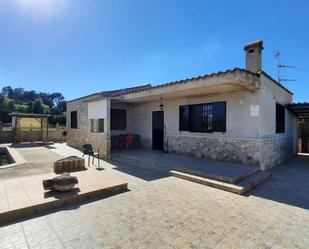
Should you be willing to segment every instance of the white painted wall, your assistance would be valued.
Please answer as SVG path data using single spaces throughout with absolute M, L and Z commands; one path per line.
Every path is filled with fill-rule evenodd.
M 292 103 L 293 99 L 292 95 L 287 92 L 265 76 L 261 74 L 261 88 L 259 92 L 261 105 L 260 134 L 261 138 L 265 138 L 277 136 L 291 136 L 289 137 L 295 136 L 294 132 L 294 128 L 296 120 L 295 116 L 291 112 L 286 109 L 285 133 L 276 134 L 276 103 L 284 105 Z
M 257 91 L 254 92 L 244 91 L 243 92 L 225 93 L 226 94 L 198 97 L 186 98 L 167 100 L 163 99 L 164 109 L 164 118 L 166 126 L 166 134 L 169 135 L 205 136 L 210 137 L 245 138 L 252 139 L 259 137 L 259 116 L 250 117 L 250 105 L 254 105 L 258 104 L 258 95 Z M 179 131 L 179 105 L 216 102 L 217 101 L 226 101 L 227 115 L 227 133 L 196 133 L 181 131 Z M 159 111 L 160 100 L 156 102 L 144 103 L 132 105 L 127 105 L 127 127 L 129 132 L 151 136 L 152 130 L 152 111 Z

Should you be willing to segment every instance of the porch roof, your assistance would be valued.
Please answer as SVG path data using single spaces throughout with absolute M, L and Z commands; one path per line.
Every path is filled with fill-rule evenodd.
M 52 116 L 48 114 L 42 114 L 26 113 L 20 113 L 16 112 L 18 113 L 10 113 L 9 115 L 13 117 L 16 116 L 14 117 L 23 118 L 39 118 Z
M 246 90 L 253 91 L 260 88 L 260 73 L 253 73 L 247 70 L 239 68 L 235 68 L 224 71 L 221 71 L 196 77 L 171 82 L 155 86 L 152 86 L 141 89 L 132 89 L 132 91 L 127 91 L 119 94 L 117 93 L 110 96 L 115 99 L 122 100 L 126 102 L 143 102 L 154 101 L 158 99 L 158 96 L 163 97 L 166 99 L 173 98 L 199 96 L 209 94 L 216 94 Z
M 298 103 L 288 104 L 287 107 L 290 110 L 299 118 L 305 119 L 309 119 L 309 102 L 304 102 L 302 103 Z

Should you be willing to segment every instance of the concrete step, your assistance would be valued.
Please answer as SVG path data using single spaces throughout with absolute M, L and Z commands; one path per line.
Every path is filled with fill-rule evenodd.
M 253 188 L 267 179 L 271 175 L 270 172 L 264 171 L 255 171 L 248 175 L 243 179 L 235 183 L 230 183 L 219 180 L 213 179 L 206 177 L 188 173 L 182 171 L 171 169 L 165 166 L 164 167 L 157 165 L 159 164 L 150 163 L 146 161 L 133 159 L 131 158 L 129 159 L 124 157 L 118 156 L 114 156 L 111 160 L 120 163 L 124 163 L 133 166 L 138 167 L 155 170 L 155 171 L 163 173 L 172 175 L 179 178 L 216 188 L 226 191 L 238 194 L 243 194 L 249 190 Z
M 228 177 L 204 171 L 200 171 L 191 169 L 184 168 L 180 168 L 176 166 L 176 167 L 173 168 L 174 170 L 193 175 L 211 179 L 220 181 L 228 183 L 234 183 L 246 178 L 249 176 L 254 174 L 260 170 L 256 167 L 252 167 L 246 171 L 242 173 L 237 176 L 233 177 Z
M 203 177 L 198 176 L 178 171 L 172 171 L 170 172 L 173 176 L 197 183 L 216 188 L 226 191 L 238 194 L 243 194 L 266 180 L 271 175 L 270 172 L 262 171 L 256 172 L 255 174 L 251 175 L 244 179 L 236 183 L 228 183 Z
M 189 168 L 183 167 L 179 167 L 176 165 L 170 165 L 163 163 L 155 162 L 150 160 L 146 160 L 138 158 L 131 156 L 124 156 L 119 154 L 112 156 L 112 160 L 118 161 L 124 163 L 128 163 L 136 165 L 141 167 L 148 168 L 156 170 L 163 172 L 177 171 L 193 175 L 211 179 L 220 181 L 228 183 L 234 183 L 246 178 L 260 170 L 256 167 L 248 167 L 248 169 L 238 174 L 236 174 L 232 177 L 229 177 L 223 174 L 213 172 L 204 170 L 203 171 L 195 169 L 188 167 Z M 234 169 L 237 170 L 237 168 Z

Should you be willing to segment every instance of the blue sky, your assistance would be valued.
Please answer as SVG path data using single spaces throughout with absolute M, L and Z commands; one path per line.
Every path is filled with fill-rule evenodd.
M 263 69 L 271 75 L 277 78 L 276 63 L 274 56 L 275 49 L 280 51 L 282 63 L 296 66 L 300 69 L 285 70 L 281 76 L 298 80 L 284 83 L 287 88 L 294 92 L 294 101 L 309 101 L 309 1 L 273 1 L 269 0 L 251 1 L 215 1 L 197 0 L 193 1 L 169 0 L 162 1 L 126 0 L 0 0 L 0 87 L 7 85 L 40 91 L 55 92 L 62 92 L 66 98 L 70 99 L 98 91 L 132 86 L 146 83 L 157 84 L 235 67 L 244 67 L 244 54 L 243 47 L 246 42 L 258 39 L 264 39 Z

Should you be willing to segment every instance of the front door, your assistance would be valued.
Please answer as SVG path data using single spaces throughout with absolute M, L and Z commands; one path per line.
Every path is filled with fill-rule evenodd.
M 163 150 L 164 148 L 164 112 L 162 111 L 153 111 L 152 114 L 152 148 L 158 150 Z

